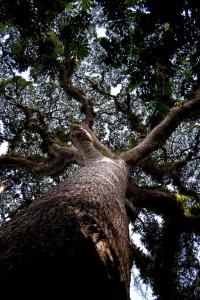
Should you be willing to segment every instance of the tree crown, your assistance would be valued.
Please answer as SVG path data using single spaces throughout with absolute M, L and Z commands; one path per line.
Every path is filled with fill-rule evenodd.
M 81 125 L 85 129 L 80 134 L 93 144 L 101 155 L 112 157 L 122 157 L 130 166 L 130 181 L 127 196 L 135 205 L 142 221 L 138 219 L 134 224 L 134 230 L 142 235 L 142 242 L 148 251 L 147 256 L 134 244 L 133 249 L 136 264 L 144 281 L 153 285 L 154 292 L 159 295 L 162 285 L 156 275 L 159 272 L 163 281 L 170 276 L 169 286 L 180 291 L 180 295 L 192 297 L 199 283 L 198 261 L 196 256 L 199 230 L 200 207 L 199 196 L 200 122 L 199 118 L 200 106 L 200 34 L 199 29 L 200 17 L 199 8 L 195 1 L 117 0 L 113 6 L 112 1 L 99 0 L 95 1 L 84 0 L 78 1 L 21 1 L 3 1 L 0 26 L 2 63 L 0 71 L 0 92 L 1 96 L 0 113 L 0 143 L 7 142 L 7 152 L 0 157 L 1 168 L 0 173 L 1 187 L 7 187 L 1 194 L 1 222 L 5 221 L 36 198 L 40 193 L 46 191 L 50 185 L 57 183 L 84 163 L 76 148 L 71 145 L 75 137 L 70 129 L 79 131 Z M 170 254 L 166 257 L 162 252 L 166 246 L 170 248 Z M 162 215 L 162 221 L 158 222 L 157 214 Z M 118 87 L 118 92 L 114 94 L 114 87 Z M 100 36 L 100 28 L 104 34 Z

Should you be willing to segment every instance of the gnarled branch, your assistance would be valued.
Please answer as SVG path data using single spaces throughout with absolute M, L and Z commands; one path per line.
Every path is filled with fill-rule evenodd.
M 53 145 L 49 145 L 49 152 L 51 155 L 51 157 L 45 160 L 35 160 L 29 159 L 25 157 L 16 156 L 12 156 L 6 155 L 0 156 L 0 163 L 2 167 L 9 167 L 7 166 L 23 168 L 30 170 L 33 173 L 35 174 L 54 175 L 59 172 L 63 170 L 70 163 L 77 162 L 75 163 L 83 164 L 82 160 L 79 155 L 77 150 L 73 147 L 68 148 L 62 147 L 57 144 L 51 144 Z
M 159 125 L 158 125 L 146 136 L 142 142 L 135 147 L 125 152 L 121 155 L 128 165 L 137 165 L 138 162 L 159 148 L 170 136 L 182 121 L 184 120 L 192 114 L 198 114 L 200 111 L 200 90 L 198 89 L 193 95 L 190 100 L 185 103 L 180 107 L 173 107 L 168 114 Z

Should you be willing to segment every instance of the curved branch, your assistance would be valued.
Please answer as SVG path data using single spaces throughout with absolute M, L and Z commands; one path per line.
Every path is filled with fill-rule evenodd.
M 93 106 L 91 102 L 87 98 L 83 90 L 80 88 L 75 87 L 72 83 L 71 78 L 75 68 L 75 58 L 70 58 L 72 59 L 68 59 L 61 65 L 60 70 L 60 77 L 61 87 L 65 90 L 66 94 L 78 101 L 78 102 L 82 104 L 82 109 L 85 116 L 84 123 L 85 123 L 91 128 L 94 122 L 94 115 Z
M 167 215 L 174 217 L 179 218 L 183 217 L 184 213 L 183 207 L 182 207 L 181 203 L 176 200 L 175 196 L 171 195 L 171 194 L 164 191 L 162 191 L 158 189 L 148 189 L 142 188 L 131 182 L 128 183 L 127 197 L 133 204 L 136 208 L 147 208 L 156 213 Z
M 177 201 L 176 197 L 169 193 L 158 189 L 145 189 L 138 186 L 132 182 L 129 182 L 126 196 L 131 203 L 137 208 L 145 208 L 150 209 L 153 213 L 163 214 L 164 216 L 168 216 L 173 219 L 176 224 L 180 229 L 182 231 L 194 231 L 200 234 L 200 215 L 185 215 L 183 207 L 181 203 Z
M 167 165 L 163 164 L 162 165 L 158 165 L 157 160 L 155 163 L 155 161 L 150 155 L 149 157 L 144 159 L 139 163 L 139 167 L 146 173 L 151 176 L 151 177 L 159 182 L 162 181 L 164 176 L 170 174 L 168 173 L 172 171 L 171 170 L 172 166 L 171 165 Z
M 49 146 L 49 153 L 53 156 L 50 158 L 42 161 L 34 160 L 25 157 L 4 155 L 6 156 L 0 156 L 0 163 L 2 167 L 15 167 L 24 168 L 29 170 L 33 173 L 35 174 L 54 175 L 63 170 L 69 164 L 75 162 L 81 164 L 82 164 L 82 160 L 79 155 L 77 150 L 73 147 L 67 148 L 61 147 L 57 144 L 53 144 Z
M 27 169 L 32 171 L 35 166 L 39 163 L 23 157 L 17 156 L 16 157 L 7 155 L 2 155 L 4 156 L 0 156 L 0 161 L 1 167 L 18 167 Z
M 198 114 L 200 111 L 200 90 L 197 90 L 193 95 L 193 97 L 189 101 L 185 103 L 180 107 L 173 107 L 168 114 L 159 125 L 156 126 L 146 137 L 142 142 L 135 147 L 125 152 L 121 155 L 128 165 L 136 165 L 139 161 L 147 156 L 151 153 L 159 148 L 170 136 L 178 126 L 184 119 L 192 114 Z
M 55 157 L 43 162 L 39 162 L 36 167 L 33 168 L 33 173 L 41 173 L 47 175 L 54 175 L 64 170 L 68 164 L 73 163 L 77 163 L 83 165 L 83 160 L 76 149 L 73 147 L 68 148 L 59 146 L 58 144 L 51 144 L 53 145 L 49 145 L 48 153 Z

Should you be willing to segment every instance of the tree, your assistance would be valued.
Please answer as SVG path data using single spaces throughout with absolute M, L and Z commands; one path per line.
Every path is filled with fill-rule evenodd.
M 129 299 L 130 273 L 133 264 L 138 268 L 142 281 L 151 285 L 156 299 L 198 299 L 199 294 L 200 272 L 198 257 L 200 225 L 199 178 L 200 122 L 200 58 L 199 7 L 196 1 L 119 0 L 112 2 L 102 0 L 94 1 L 22 1 L 2 1 L 1 44 L 2 61 L 0 90 L 1 96 L 0 124 L 1 130 L 0 140 L 8 145 L 7 153 L 0 156 L 1 197 L 0 264 L 1 292 L 27 299 L 27 290 L 31 290 L 31 295 L 59 299 L 67 293 L 73 299 Z M 128 226 L 131 222 L 133 232 L 139 233 L 146 252 L 129 238 Z M 102 37 L 97 34 L 97 28 L 105 28 L 106 34 Z M 112 88 L 118 84 L 121 90 L 114 95 Z M 29 79 L 22 76 L 24 71 L 29 74 Z

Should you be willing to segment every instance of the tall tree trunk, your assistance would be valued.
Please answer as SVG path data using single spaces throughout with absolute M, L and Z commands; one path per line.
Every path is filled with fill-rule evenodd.
M 127 171 L 123 160 L 112 159 L 98 156 L 87 162 L 86 166 L 77 171 L 74 175 L 52 189 L 48 193 L 32 203 L 28 208 L 2 227 L 0 234 L 0 277 L 1 293 L 6 292 L 8 297 L 12 295 L 27 299 L 31 296 L 58 299 L 79 299 L 124 300 L 129 299 L 130 265 L 128 237 L 128 223 L 125 208 L 125 195 L 127 176 Z

